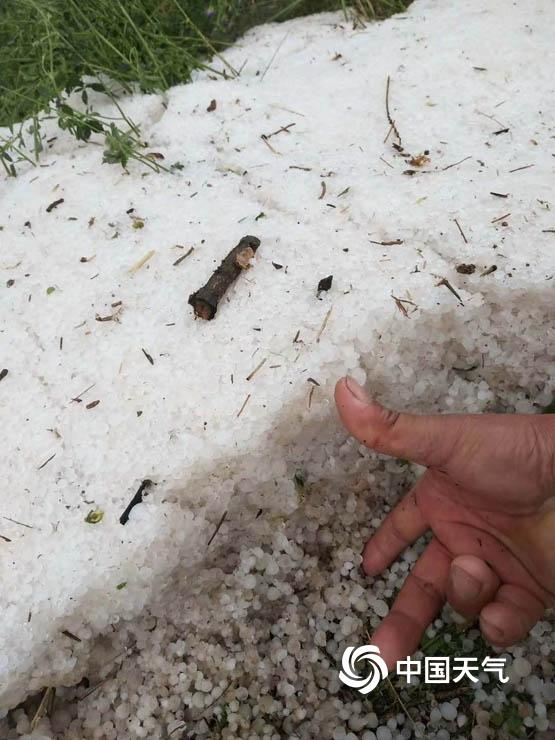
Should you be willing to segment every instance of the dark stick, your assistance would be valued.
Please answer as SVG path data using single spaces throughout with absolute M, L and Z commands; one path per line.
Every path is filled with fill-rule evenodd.
M 208 320 L 213 319 L 216 314 L 218 305 L 227 290 L 244 270 L 248 268 L 250 262 L 260 244 L 260 240 L 256 237 L 248 235 L 241 239 L 237 246 L 232 249 L 217 268 L 204 286 L 190 295 L 188 302 L 194 309 L 195 316 Z
M 146 489 L 152 485 L 152 481 L 148 479 L 143 480 L 143 481 L 127 507 L 120 517 L 120 524 L 125 525 L 129 519 L 129 515 L 132 509 L 143 501 L 143 494 Z

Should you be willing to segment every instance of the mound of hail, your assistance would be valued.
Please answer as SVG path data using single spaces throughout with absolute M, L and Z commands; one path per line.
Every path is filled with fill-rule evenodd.
M 4 484 L 0 493 L 0 707 L 4 713 L 29 694 L 87 679 L 102 683 L 89 697 L 83 687 L 40 721 L 33 737 L 117 738 L 194 736 L 199 737 L 349 737 L 408 737 L 402 718 L 376 719 L 353 690 L 339 692 L 338 661 L 346 644 L 360 644 L 385 612 L 418 547 L 380 581 L 367 582 L 356 569 L 363 541 L 411 480 L 411 466 L 379 458 L 348 440 L 335 415 L 332 394 L 335 379 L 349 372 L 386 403 L 411 411 L 535 411 L 551 401 L 554 381 L 553 278 L 555 274 L 553 36 L 554 8 L 543 3 L 417 0 L 406 14 L 363 26 L 330 14 L 257 28 L 226 53 L 227 77 L 204 73 L 163 95 L 131 96 L 121 103 L 168 172 L 103 165 L 101 147 L 78 144 L 50 121 L 41 165 L 1 184 L 0 230 L 2 285 L 0 406 L 3 429 Z M 260 238 L 260 248 L 221 300 L 214 320 L 196 319 L 187 298 L 207 281 L 226 254 L 248 233 Z M 538 678 L 531 695 L 543 710 L 525 718 L 545 730 L 550 629 L 547 622 L 517 654 Z M 440 701 L 433 732 L 458 732 L 456 702 L 445 712 Z M 23 708 L 3 721 L 3 738 L 31 731 Z M 531 679 L 514 671 L 517 688 Z M 100 94 L 94 105 L 110 113 Z

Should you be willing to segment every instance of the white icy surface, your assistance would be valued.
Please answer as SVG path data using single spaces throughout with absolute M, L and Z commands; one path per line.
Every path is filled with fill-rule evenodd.
M 235 500 L 238 533 L 256 526 L 244 511 L 289 512 L 298 504 L 292 478 L 299 459 L 315 475 L 342 476 L 345 464 L 338 442 L 336 456 L 320 455 L 317 439 L 340 439 L 330 394 L 337 376 L 352 372 L 385 400 L 410 409 L 473 410 L 505 408 L 527 411 L 550 400 L 553 383 L 554 172 L 555 168 L 553 4 L 540 0 L 525 3 L 418 0 L 406 14 L 360 29 L 330 14 L 255 29 L 225 55 L 242 74 L 234 80 L 210 79 L 206 74 L 161 96 L 137 96 L 123 101 L 128 114 L 141 125 L 149 149 L 184 167 L 171 175 L 102 165 L 100 147 L 78 145 L 60 132 L 39 167 L 0 183 L 0 365 L 10 371 L 0 383 L 4 483 L 0 495 L 0 579 L 2 614 L 0 633 L 0 707 L 11 707 L 27 692 L 78 676 L 88 638 L 120 619 L 135 615 L 178 562 L 200 560 L 216 521 Z M 262 242 L 251 269 L 237 280 L 212 323 L 195 320 L 187 300 L 244 234 L 258 235 Z M 391 76 L 390 105 L 406 151 L 415 156 L 429 149 L 429 163 L 416 168 L 391 147 L 385 110 L 386 77 Z M 156 483 L 124 527 L 118 518 L 145 477 Z M 332 289 L 316 298 L 317 281 L 332 273 Z M 87 524 L 84 517 L 96 506 L 104 511 L 102 523 Z M 123 303 L 117 321 L 99 322 L 94 317 L 110 315 L 117 300 Z M 452 369 L 479 364 L 471 382 Z M 476 264 L 473 276 L 458 274 L 459 263 Z M 154 256 L 135 273 L 129 270 L 152 249 Z M 437 283 L 446 277 L 465 303 Z M 195 251 L 177 266 L 172 263 L 192 246 Z M 391 296 L 407 300 L 405 317 Z M 260 136 L 296 124 L 265 142 Z M 69 640 L 61 630 L 80 635 L 82 644 Z M 60 197 L 65 201 L 48 214 L 46 207 Z M 371 242 L 398 240 L 404 243 L 385 247 Z M 266 362 L 250 381 L 245 378 L 265 358 Z M 135 229 L 132 216 L 142 218 L 145 228 Z M 80 403 L 70 400 L 91 386 Z

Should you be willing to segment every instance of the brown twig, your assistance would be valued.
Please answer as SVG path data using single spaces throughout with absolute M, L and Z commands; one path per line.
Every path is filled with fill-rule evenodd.
M 449 169 L 459 165 L 471 158 L 471 155 L 468 156 L 462 159 L 443 168 L 442 167 L 442 171 L 444 171 L 449 170 Z
M 382 241 L 369 240 L 370 243 L 373 244 L 384 246 L 402 245 L 404 243 L 402 239 L 398 239 Z
M 453 219 L 465 243 L 468 243 L 468 241 L 462 228 L 459 223 L 457 219 Z
M 248 235 L 242 238 L 238 244 L 227 255 L 204 286 L 189 296 L 188 303 L 193 307 L 195 316 L 208 320 L 213 319 L 216 314 L 219 303 L 227 290 L 242 272 L 248 268 L 251 260 L 260 244 L 260 240 L 256 237 Z
M 187 252 L 181 256 L 174 262 L 173 261 L 173 266 L 177 266 L 188 257 L 191 255 L 194 250 L 194 246 L 191 246 Z
M 390 77 L 388 74 L 386 85 L 385 105 L 387 118 L 392 130 L 396 137 L 398 145 L 402 148 L 402 141 L 398 130 L 395 122 L 391 115 L 390 111 L 389 102 L 390 81 Z
M 225 520 L 227 516 L 227 509 L 222 515 L 215 529 L 208 542 L 206 547 L 208 549 L 210 545 L 216 536 Z
M 437 284 L 437 287 L 442 286 L 443 286 L 447 287 L 450 292 L 456 297 L 462 306 L 464 306 L 464 304 L 460 296 L 446 278 L 442 278 Z

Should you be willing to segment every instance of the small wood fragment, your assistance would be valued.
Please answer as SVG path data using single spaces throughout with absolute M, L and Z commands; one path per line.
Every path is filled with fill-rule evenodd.
M 177 266 L 188 257 L 191 255 L 194 250 L 195 249 L 192 245 L 187 252 L 181 256 L 175 261 L 173 262 L 173 266 Z
M 1 370 L 0 371 L 0 381 L 4 379 L 8 374 L 9 370 L 5 368 Z
M 31 732 L 34 732 L 42 718 L 50 714 L 52 710 L 56 689 L 52 687 L 46 688 L 30 725 Z
M 143 348 L 141 348 L 143 353 L 148 361 L 151 365 L 154 365 L 154 361 L 151 355 Z
M 206 548 L 207 546 L 207 550 L 218 533 L 227 516 L 227 509 L 222 515 L 219 520 L 215 529 L 208 542 Z
M 56 453 L 54 453 L 44 462 L 37 468 L 37 470 L 41 470 L 42 469 L 55 457 Z
M 453 219 L 465 243 L 468 243 L 468 241 L 464 232 L 457 219 Z
M 120 524 L 125 525 L 129 519 L 129 515 L 132 509 L 143 501 L 143 495 L 146 489 L 152 485 L 152 481 L 148 479 L 144 479 L 140 485 L 139 488 L 122 514 L 119 520 Z
M 398 238 L 399 239 L 397 239 L 382 241 L 369 240 L 370 243 L 382 246 L 388 246 L 401 245 L 405 242 L 403 240 Z
M 529 164 L 529 165 L 517 167 L 508 171 L 509 173 L 513 173 L 519 171 L 534 167 L 536 165 L 532 164 Z
M 268 358 L 264 358 L 254 369 L 246 378 L 247 381 L 250 381 L 255 375 L 263 366 L 266 362 Z
M 461 274 L 464 274 L 469 275 L 474 273 L 477 267 L 473 264 L 461 263 L 456 267 L 456 271 Z
M 46 212 L 49 213 L 51 212 L 61 204 L 64 202 L 64 198 L 60 198 L 50 203 L 46 208 Z
M 204 286 L 189 296 L 188 302 L 193 308 L 195 316 L 207 320 L 212 320 L 216 314 L 219 303 L 228 289 L 243 271 L 247 269 L 260 244 L 260 240 L 256 237 L 248 235 L 241 239 L 237 246 L 232 249 L 217 268 Z
M 496 223 L 500 221 L 502 221 L 511 215 L 511 213 L 510 212 L 503 215 L 492 220 L 491 223 Z
M 133 274 L 139 270 L 142 266 L 152 258 L 155 253 L 155 250 L 151 250 L 145 254 L 142 258 L 129 269 L 129 273 Z
M 329 276 L 322 278 L 319 282 L 317 287 L 317 291 L 318 295 L 322 292 L 326 292 L 330 290 L 332 285 L 333 279 L 333 275 L 329 275 Z
M 390 76 L 388 75 L 386 83 L 385 103 L 386 113 L 387 119 L 390 125 L 390 131 L 393 131 L 397 140 L 398 146 L 402 148 L 402 143 L 400 135 L 395 122 L 391 115 L 389 104 L 390 80 Z
M 501 198 L 508 198 L 509 194 L 505 194 L 492 191 L 490 191 L 490 194 L 493 196 Z
M 481 277 L 491 274 L 497 270 L 497 266 L 496 265 L 492 265 L 481 273 L 480 276 Z
M 397 297 L 393 295 L 390 297 L 392 297 L 398 309 L 402 314 L 402 315 L 407 318 L 411 318 L 410 317 L 406 308 L 403 304 L 403 302 Z
M 437 284 L 437 287 L 442 286 L 443 286 L 447 287 L 450 292 L 456 297 L 462 306 L 464 306 L 464 304 L 460 296 L 450 283 L 446 278 L 442 278 Z
M 251 396 L 251 394 L 248 394 L 246 398 L 238 412 L 236 416 L 238 418 L 239 418 L 247 404 Z
M 442 171 L 446 171 L 461 164 L 471 158 L 471 155 L 468 155 L 468 156 L 462 159 L 443 168 L 442 167 Z
M 326 185 L 325 181 L 322 180 L 321 183 L 321 192 L 318 198 L 319 200 L 323 199 L 326 193 Z
M 319 343 L 322 335 L 326 327 L 332 312 L 332 307 L 330 307 L 324 318 L 323 322 L 317 335 L 316 339 L 316 343 Z

